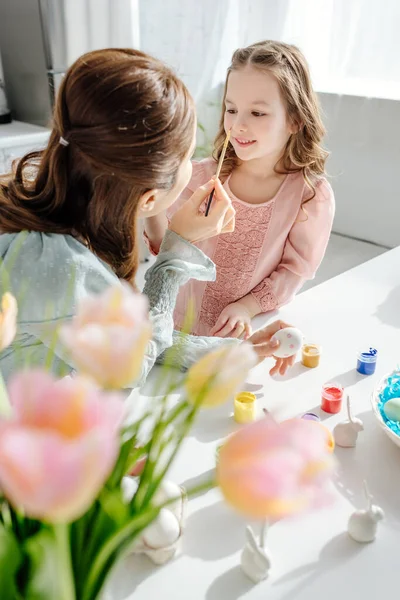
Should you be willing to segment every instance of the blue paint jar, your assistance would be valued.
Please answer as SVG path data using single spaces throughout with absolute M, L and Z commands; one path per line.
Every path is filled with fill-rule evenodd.
M 361 352 L 358 354 L 357 365 L 357 370 L 360 374 L 365 375 L 371 375 L 375 373 L 377 360 L 378 351 L 374 348 L 370 348 L 368 352 Z

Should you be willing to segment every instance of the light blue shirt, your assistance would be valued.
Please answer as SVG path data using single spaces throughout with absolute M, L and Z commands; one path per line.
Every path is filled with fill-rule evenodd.
M 75 238 L 69 235 L 22 232 L 15 234 L 0 234 L 0 292 L 11 291 L 18 300 L 18 332 L 14 344 L 3 351 L 0 357 L 0 367 L 5 380 L 14 370 L 27 366 L 45 366 L 60 376 L 70 373 L 75 366 L 55 334 L 59 324 L 72 318 L 81 299 L 100 293 L 110 286 L 120 282 L 112 269 Z M 203 354 L 221 343 L 221 339 L 186 336 L 182 344 L 182 335 L 173 331 L 173 312 L 179 288 L 191 278 L 207 281 L 215 281 L 215 267 L 211 260 L 197 248 L 169 230 L 165 237 L 155 264 L 147 271 L 144 292 L 149 297 L 151 318 L 153 325 L 153 337 L 147 350 L 140 382 L 132 382 L 132 386 L 143 382 L 154 363 L 162 360 L 164 351 L 179 339 L 181 348 L 176 360 L 179 367 L 186 368 Z

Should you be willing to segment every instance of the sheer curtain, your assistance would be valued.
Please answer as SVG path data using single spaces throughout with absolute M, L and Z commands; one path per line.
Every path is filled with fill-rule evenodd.
M 61 10 L 65 23 L 60 35 L 65 35 L 65 63 L 69 65 L 82 54 L 88 51 L 108 47 L 139 47 L 140 43 L 139 18 L 139 0 L 56 0 L 63 5 Z

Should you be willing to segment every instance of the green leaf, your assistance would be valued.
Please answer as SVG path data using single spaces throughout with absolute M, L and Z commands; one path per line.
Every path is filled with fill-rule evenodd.
M 25 600 L 53 600 L 64 597 L 63 590 L 63 579 L 58 576 L 59 570 L 58 556 L 56 538 L 51 530 L 42 529 L 39 533 L 28 539 L 25 543 L 25 551 L 30 562 L 29 574 L 24 596 Z
M 16 575 L 19 567 L 22 561 L 22 555 L 21 550 L 13 533 L 2 526 L 0 528 L 0 588 L 1 600 L 14 600 L 18 595 L 16 584 Z
M 129 508 L 128 504 L 124 503 L 122 497 L 122 490 L 115 490 L 111 492 L 104 491 L 101 495 L 99 501 L 103 510 L 106 514 L 118 527 L 124 524 L 126 520 L 130 517 Z

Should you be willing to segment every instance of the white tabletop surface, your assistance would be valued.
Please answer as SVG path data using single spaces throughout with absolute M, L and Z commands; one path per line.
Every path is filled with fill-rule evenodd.
M 7 148 L 17 146 L 22 146 L 26 144 L 33 145 L 37 145 L 41 146 L 47 143 L 48 138 L 50 134 L 50 130 L 46 128 L 39 126 L 14 120 L 10 123 L 0 125 L 0 148 Z
M 376 422 L 370 407 L 370 396 L 375 384 L 400 361 L 400 247 L 298 296 L 291 304 L 280 311 L 280 316 L 300 328 L 309 342 L 322 344 L 324 357 L 318 369 L 309 370 L 297 364 L 285 378 L 269 378 L 267 363 L 260 365 L 250 374 L 246 387 L 261 395 L 260 404 L 267 407 L 279 421 L 319 407 L 321 384 L 333 380 L 341 382 L 351 394 L 354 413 L 364 421 L 365 428 L 355 449 L 336 449 L 339 471 L 334 487 L 335 504 L 317 513 L 273 524 L 268 534 L 267 544 L 274 560 L 270 578 L 255 587 L 240 571 L 240 552 L 244 544 L 244 521 L 225 505 L 218 490 L 213 490 L 191 500 L 182 551 L 173 561 L 162 567 L 156 567 L 146 558 L 129 557 L 116 571 L 106 596 L 108 600 L 147 600 L 151 598 L 178 600 L 330 600 L 358 598 L 373 600 L 398 597 L 400 564 L 400 450 L 385 435 Z M 177 482 L 195 481 L 213 468 L 216 444 L 236 428 L 231 417 L 232 406 L 228 405 L 218 410 L 202 413 L 176 461 L 170 477 Z M 383 507 L 387 519 L 381 523 L 377 540 L 373 544 L 359 545 L 351 540 L 346 532 L 348 518 L 355 508 L 363 507 L 362 478 L 367 480 L 376 503 Z M 359 376 L 355 370 L 357 350 L 373 346 L 379 349 L 377 372 L 373 377 Z M 330 428 L 345 417 L 344 410 L 338 416 L 323 415 L 324 421 Z

